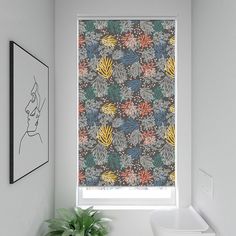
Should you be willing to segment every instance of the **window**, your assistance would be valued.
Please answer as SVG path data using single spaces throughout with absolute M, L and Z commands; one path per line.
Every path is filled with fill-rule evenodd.
M 175 70 L 176 46 L 175 40 L 176 36 L 176 24 L 174 19 L 80 19 L 78 25 L 78 65 L 79 69 L 78 94 L 78 131 L 79 181 L 78 192 L 79 204 L 116 205 L 168 205 L 175 204 L 175 168 L 176 164 L 175 131 L 175 102 L 176 74 Z
M 112 187 L 108 188 L 100 187 L 99 188 L 93 187 L 90 188 L 86 187 L 78 187 L 78 195 L 77 200 L 79 200 L 78 205 L 86 206 L 95 205 L 99 207 L 103 207 L 110 206 L 114 207 L 123 206 L 133 206 L 133 207 L 148 206 L 155 207 L 153 206 L 171 205 L 175 205 L 175 187 L 159 187 L 151 188 L 145 187 L 140 188 L 118 187 Z

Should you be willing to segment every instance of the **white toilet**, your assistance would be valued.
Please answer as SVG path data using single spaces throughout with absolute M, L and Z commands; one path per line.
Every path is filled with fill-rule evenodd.
M 217 236 L 213 231 L 199 214 L 191 207 L 188 208 L 178 208 L 167 210 L 157 210 L 152 213 L 151 218 L 151 223 L 153 234 L 155 236 L 211 236 Z

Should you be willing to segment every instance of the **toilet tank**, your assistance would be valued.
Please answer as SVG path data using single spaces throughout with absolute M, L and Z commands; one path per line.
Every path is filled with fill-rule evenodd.
M 215 236 L 215 234 L 202 217 L 191 207 L 187 208 L 178 208 L 161 210 L 157 210 L 152 213 L 151 218 L 151 223 L 153 234 L 155 236 L 195 236 L 199 235 L 204 236 Z

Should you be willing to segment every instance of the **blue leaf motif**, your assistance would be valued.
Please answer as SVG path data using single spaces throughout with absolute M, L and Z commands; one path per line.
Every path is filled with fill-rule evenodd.
M 127 86 L 133 91 L 136 92 L 140 89 L 141 85 L 141 81 L 138 79 L 134 79 L 136 80 L 130 80 L 127 82 Z
M 121 58 L 121 62 L 125 65 L 131 65 L 136 62 L 139 61 L 139 57 L 138 54 L 131 50 L 125 52 L 123 57 Z
M 86 49 L 88 58 L 91 59 L 98 53 L 98 49 L 99 45 L 97 43 L 94 43 L 86 45 Z
M 160 43 L 154 47 L 155 53 L 156 58 L 159 59 L 163 57 L 166 57 L 166 44 L 162 42 Z
M 154 117 L 156 125 L 159 126 L 167 124 L 166 123 L 166 112 L 162 111 L 161 111 L 157 113 L 154 113 Z
M 93 126 L 94 124 L 98 124 L 98 110 L 91 110 L 86 113 L 87 122 L 89 126 Z
M 97 186 L 99 181 L 99 177 L 94 177 L 92 178 L 87 178 L 86 181 L 86 186 Z
M 126 134 L 130 133 L 135 130 L 139 128 L 139 125 L 138 124 L 134 119 L 130 118 L 124 121 L 124 122 L 120 127 L 121 130 Z
M 157 179 L 154 180 L 154 186 L 165 186 L 167 181 L 167 177 L 162 174 L 160 174 Z
M 138 147 L 134 147 L 127 150 L 127 155 L 131 156 L 133 159 L 138 159 L 141 154 L 141 149 Z

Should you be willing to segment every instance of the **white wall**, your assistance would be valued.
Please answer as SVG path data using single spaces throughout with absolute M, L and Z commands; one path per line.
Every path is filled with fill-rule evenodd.
M 176 16 L 178 21 L 178 75 L 180 79 L 178 81 L 180 96 L 178 102 L 180 114 L 179 125 L 180 129 L 178 138 L 179 142 L 185 143 L 182 148 L 178 148 L 178 153 L 185 161 L 186 167 L 182 173 L 183 181 L 179 181 L 179 187 L 186 190 L 182 192 L 183 206 L 190 204 L 191 195 L 189 190 L 191 181 L 190 172 L 191 150 L 190 124 L 190 107 L 191 103 L 190 90 L 191 85 L 190 81 L 191 36 L 190 32 L 191 22 L 191 0 L 127 0 L 101 0 L 97 1 L 91 0 L 55 0 L 55 50 L 56 96 L 55 125 L 56 185 L 55 196 L 56 208 L 63 207 L 70 207 L 76 205 L 77 153 L 77 82 L 77 76 L 76 72 L 77 68 L 77 50 L 76 46 L 77 42 L 77 16 L 152 16 L 156 17 L 161 16 Z M 150 211 L 110 211 L 106 213 L 116 218 L 113 223 L 114 227 L 112 236 L 128 235 L 147 236 L 151 235 L 149 223 L 149 217 Z M 185 181 L 186 185 L 181 184 Z
M 236 140 L 235 136 L 236 132 L 236 108 L 235 104 L 236 98 L 236 41 L 236 29 L 235 25 L 236 19 L 236 0 L 198 0 L 193 2 L 192 9 L 193 19 L 192 31 L 193 47 L 193 59 L 192 106 L 193 127 L 192 131 L 193 149 L 193 204 L 212 225 L 216 231 L 218 236 L 232 236 L 236 235 L 235 231 L 236 195 L 236 173 L 235 169 L 236 163 Z M 199 167 L 214 177 L 214 196 L 212 200 L 202 193 L 200 189 L 200 183 L 198 171 Z
M 54 4 L 52 0 L 0 0 L 0 81 L 0 235 L 11 236 L 31 236 L 42 235 L 43 229 L 41 225 L 44 220 L 52 217 L 54 210 L 54 121 L 54 27 Z M 45 63 L 50 66 L 50 158 L 50 162 L 13 185 L 9 184 L 9 40 L 13 40 L 29 51 Z
M 111 234 L 108 235 L 110 236 L 153 236 L 150 224 L 150 219 L 151 211 L 149 210 L 108 210 L 103 213 L 107 216 L 112 219 L 111 228 Z

